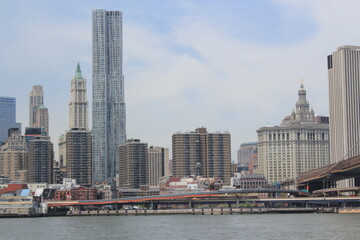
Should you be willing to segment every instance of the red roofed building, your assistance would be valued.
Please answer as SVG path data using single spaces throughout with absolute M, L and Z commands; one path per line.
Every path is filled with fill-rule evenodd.
M 76 188 L 69 190 L 58 190 L 55 192 L 55 196 L 54 200 L 57 201 L 77 200 L 96 200 L 97 198 L 97 190 L 98 189 L 94 188 L 78 187 L 80 188 Z
M 4 193 L 10 192 L 14 192 L 18 190 L 24 189 L 28 189 L 28 188 L 27 184 L 8 184 L 8 187 L 3 189 L 0 189 L 0 195 Z

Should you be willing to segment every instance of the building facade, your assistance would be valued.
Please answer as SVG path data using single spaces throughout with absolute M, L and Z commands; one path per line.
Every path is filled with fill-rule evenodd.
M 0 150 L 5 151 L 5 150 L 20 151 L 26 151 L 27 149 L 25 137 L 21 134 L 21 130 L 17 128 L 10 128 L 8 131 L 9 136 L 3 143 L 0 147 Z
M 168 167 L 169 167 L 169 149 L 167 148 L 150 146 L 148 149 L 148 161 L 149 171 L 148 169 L 149 175 L 149 185 L 152 186 L 159 186 L 159 179 L 164 176 L 168 176 L 170 175 Z
M 44 95 L 43 90 L 41 85 L 34 85 L 32 88 L 31 92 L 29 94 L 29 126 L 31 127 L 35 127 L 34 125 L 36 122 L 36 112 L 38 107 L 43 105 L 44 103 Z
M 43 133 L 47 136 L 49 136 L 49 116 L 48 109 L 46 106 L 42 105 L 36 108 L 36 121 L 33 125 L 33 127 L 40 128 L 44 129 L 43 130 Z
M 61 168 L 65 166 L 66 166 L 66 134 L 62 134 L 59 138 L 58 143 L 58 151 L 59 157 L 58 159 L 59 163 L 59 167 Z
M 27 170 L 28 154 L 26 144 L 25 137 L 21 135 L 21 129 L 13 128 L 9 130 L 9 136 L 0 148 L 0 175 L 5 176 L 11 179 L 11 180 L 27 182 Z
M 30 141 L 36 138 L 38 138 L 46 135 L 43 128 L 28 127 L 26 128 L 25 129 L 25 138 L 27 149 L 29 149 Z
M 120 163 L 119 176 L 119 188 L 140 188 L 141 185 L 148 185 L 149 183 L 148 144 L 146 143 L 141 143 L 139 139 L 130 139 L 123 145 L 119 146 L 119 153 L 120 157 L 119 159 Z
M 298 92 L 298 98 L 295 109 L 290 116 L 284 118 L 280 126 L 268 127 L 263 127 L 257 130 L 258 138 L 258 168 L 257 173 L 264 175 L 270 183 L 283 182 L 281 181 L 296 179 L 300 173 L 324 166 L 330 163 L 329 140 L 329 128 L 327 123 L 317 123 L 314 115 L 314 111 L 310 109 L 310 105 L 306 98 L 306 92 L 302 83 Z
M 0 144 L 5 141 L 8 137 L 8 129 L 13 128 L 17 127 L 16 120 L 16 99 L 12 97 L 0 97 Z
M 254 154 L 257 154 L 257 143 L 255 142 L 250 142 L 246 143 L 243 143 L 241 144 L 237 153 L 237 160 L 239 167 L 240 170 L 245 171 L 249 171 L 249 165 Z
M 119 153 L 118 149 L 120 145 L 124 144 L 126 139 L 126 111 L 124 97 L 124 78 L 122 70 L 122 13 L 118 11 L 94 10 L 92 24 L 92 35 L 93 39 L 92 43 L 93 75 L 92 73 L 93 81 L 92 128 L 93 140 L 94 144 L 93 153 L 93 176 L 95 182 L 102 182 L 115 177 L 119 167 L 118 165 Z
M 345 159 L 351 158 L 360 154 L 360 97 L 360 46 L 341 46 L 327 58 L 328 66 L 329 92 L 330 114 L 330 139 L 331 163 L 335 163 Z M 353 179 L 341 181 L 340 186 L 360 186 L 360 178 L 355 178 Z
M 54 154 L 53 145 L 48 137 L 36 137 L 29 141 L 28 166 L 28 183 L 39 183 L 43 182 L 48 183 L 52 183 L 53 179 L 53 168 Z
M 0 175 L 3 176 L 7 177 L 14 181 L 19 181 L 26 182 L 27 180 L 27 173 L 26 166 L 25 166 L 27 162 L 27 151 L 20 151 L 6 150 L 4 151 L 0 151 Z
M 82 75 L 79 63 L 78 64 L 74 76 L 71 80 L 71 89 L 70 94 L 71 98 L 69 104 L 69 127 L 70 129 L 74 128 L 88 130 L 88 105 L 86 89 L 86 80 Z
M 55 193 L 54 200 L 57 201 L 64 201 L 87 200 L 96 200 L 97 198 L 97 189 L 95 188 L 79 187 L 77 188 L 60 190 L 56 190 Z
M 235 172 L 234 177 L 231 178 L 231 186 L 241 189 L 258 189 L 260 188 L 265 189 L 269 188 L 269 184 L 265 177 L 263 175 L 257 174 L 246 174 L 236 173 Z
M 196 176 L 189 177 L 183 178 L 178 178 L 170 176 L 166 176 L 161 178 L 160 183 L 160 195 L 175 194 L 179 194 L 192 193 L 210 191 L 215 191 L 221 189 L 223 182 L 219 178 L 215 177 L 211 178 L 207 178 Z
M 231 138 L 229 133 L 208 133 L 206 129 L 202 127 L 188 133 L 175 133 L 172 137 L 172 171 L 174 177 L 201 176 L 206 178 L 217 177 L 221 179 L 224 183 L 226 185 L 230 184 L 231 172 Z
M 92 137 L 91 133 L 83 129 L 78 129 L 74 128 L 67 132 L 66 137 L 66 177 L 68 178 L 75 179 L 78 184 L 83 185 L 88 185 L 92 184 Z

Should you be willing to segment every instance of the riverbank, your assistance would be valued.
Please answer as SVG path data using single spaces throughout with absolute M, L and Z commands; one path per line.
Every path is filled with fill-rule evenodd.
M 243 214 L 255 214 L 278 213 L 337 213 L 339 209 L 335 208 L 200 208 L 187 209 L 166 209 L 152 210 L 148 209 L 116 210 L 110 210 L 76 211 L 72 210 L 67 213 L 68 216 L 121 216 L 154 215 L 174 215 L 178 214 L 187 215 L 220 215 Z
M 339 209 L 339 213 L 344 214 L 359 214 L 360 212 L 360 208 L 347 208 L 345 209 Z
M 46 214 L 0 214 L 0 218 L 17 218 L 40 217 L 70 216 L 129 216 L 162 215 L 221 215 L 244 214 L 267 214 L 276 213 L 280 214 L 307 213 L 360 213 L 360 209 L 341 209 L 333 207 L 319 207 L 315 208 L 196 208 L 162 209 L 153 210 L 149 209 L 131 209 L 109 210 L 89 210 L 83 211 L 73 210 L 61 212 L 54 212 Z

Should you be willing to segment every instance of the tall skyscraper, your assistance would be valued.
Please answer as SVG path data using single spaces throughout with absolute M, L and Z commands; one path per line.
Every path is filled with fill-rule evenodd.
M 41 85 L 34 85 L 29 95 L 29 126 L 31 127 L 35 127 L 34 125 L 36 122 L 36 111 L 38 107 L 43 105 L 44 103 L 44 99 L 43 101 L 44 95 L 43 90 Z
M 66 177 L 69 178 L 76 179 L 77 184 L 92 184 L 92 137 L 91 133 L 83 129 L 74 128 L 67 132 L 66 137 Z
M 229 133 L 208 133 L 206 128 L 197 128 L 196 130 L 189 133 L 177 133 L 172 135 L 172 152 L 173 160 L 172 158 L 173 176 L 176 177 L 186 177 L 192 175 L 199 175 L 203 177 L 219 177 L 226 184 L 230 184 L 231 172 L 231 142 Z
M 127 140 L 126 144 L 120 146 L 119 149 L 120 157 L 119 186 L 121 188 L 140 188 L 141 185 L 149 185 L 148 158 L 148 147 L 147 143 L 141 143 L 139 139 L 131 139 Z
M 340 46 L 337 50 L 327 57 L 328 67 L 329 89 L 330 117 L 330 140 L 331 164 L 360 154 L 360 97 L 360 46 Z M 339 187 L 351 186 L 360 184 L 360 178 L 356 178 L 349 181 L 345 180 L 340 183 Z M 354 180 L 355 180 L 359 183 L 355 184 Z
M 118 163 L 119 155 L 118 147 L 126 141 L 126 112 L 124 98 L 124 78 L 122 70 L 122 13 L 118 11 L 94 10 L 92 24 L 93 48 L 92 52 L 93 56 L 93 94 L 92 115 L 93 127 L 92 131 L 93 135 L 93 180 L 96 182 L 102 182 L 115 177 L 119 167 Z
M 16 123 L 16 99 L 12 97 L 0 97 L 0 144 L 6 140 L 9 137 L 8 132 L 9 129 L 18 127 Z
M 69 104 L 69 127 L 70 129 L 74 128 L 88 130 L 88 105 L 86 91 L 86 80 L 82 75 L 79 63 L 78 64 L 74 76 L 71 81 L 71 93 L 70 91 L 71 98 Z
M 298 93 L 298 99 L 295 108 L 290 115 L 284 118 L 280 126 L 267 127 L 263 127 L 257 130 L 258 136 L 258 168 L 257 173 L 264 175 L 270 183 L 280 182 L 286 180 L 295 180 L 298 175 L 303 172 L 322 167 L 328 164 L 330 160 L 329 151 L 329 128 L 327 122 L 317 121 L 314 115 L 314 111 L 310 109 L 310 105 L 306 98 L 306 91 L 301 83 Z

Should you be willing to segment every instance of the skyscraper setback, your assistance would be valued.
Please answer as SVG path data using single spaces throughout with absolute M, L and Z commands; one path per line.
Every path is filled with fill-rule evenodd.
M 92 75 L 93 79 L 93 89 L 92 122 L 93 127 L 92 131 L 93 135 L 93 179 L 95 182 L 104 181 L 116 176 L 118 169 L 119 145 L 124 144 L 126 139 L 126 111 L 124 99 L 124 77 L 122 71 L 122 13 L 119 11 L 93 10 L 92 31 L 93 43 L 92 47 L 93 69 Z

